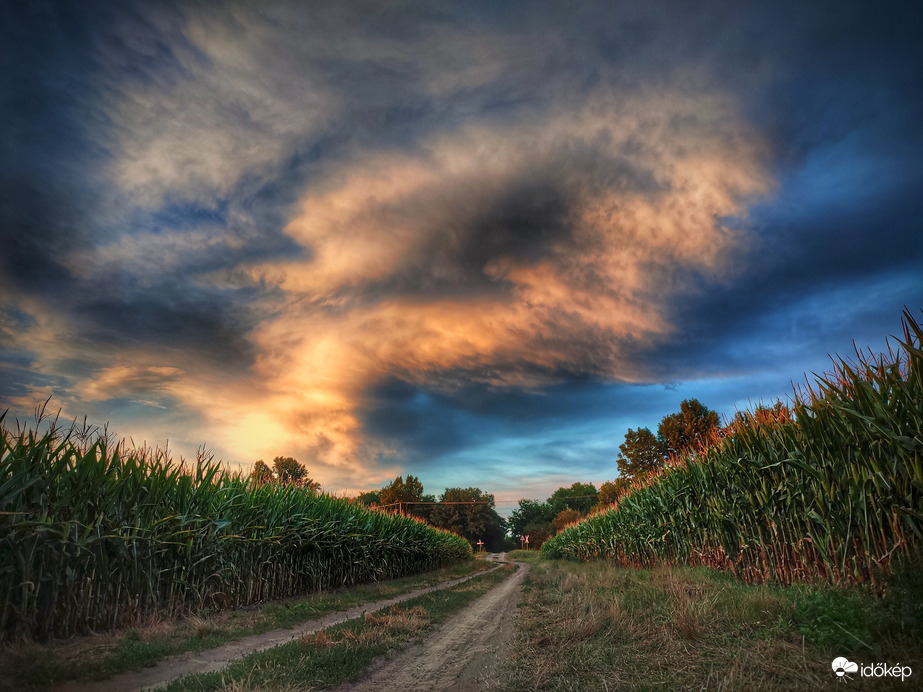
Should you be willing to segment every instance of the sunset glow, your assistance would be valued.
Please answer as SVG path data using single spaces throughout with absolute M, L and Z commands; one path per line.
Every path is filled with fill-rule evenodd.
M 578 12 L 570 3 L 390 3 L 383 5 L 232 2 L 21 4 L 5 11 L 4 40 L 14 72 L 4 90 L 0 282 L 0 409 L 26 420 L 47 397 L 62 416 L 106 424 L 116 433 L 191 456 L 202 444 L 234 468 L 280 455 L 297 457 L 328 490 L 346 494 L 379 486 L 401 473 L 418 475 L 429 492 L 476 485 L 503 498 L 544 497 L 561 484 L 612 480 L 619 446 L 627 427 L 650 426 L 692 396 L 725 415 L 764 399 L 785 398 L 804 373 L 824 369 L 828 353 L 883 348 L 904 307 L 923 308 L 923 238 L 920 185 L 923 175 L 923 101 L 916 87 L 918 7 L 881 15 L 869 4 L 781 3 L 757 9 L 717 0 L 694 10 L 656 1 L 625 9 L 593 2 Z

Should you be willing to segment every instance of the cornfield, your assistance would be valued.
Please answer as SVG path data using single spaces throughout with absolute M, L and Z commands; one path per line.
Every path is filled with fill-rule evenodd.
M 45 433 L 18 426 L 14 432 L 0 415 L 0 599 L 0 639 L 23 635 L 41 638 L 116 627 L 136 622 L 141 614 L 236 606 L 343 585 L 386 579 L 433 569 L 470 555 L 468 541 L 409 517 L 388 515 L 293 486 L 261 485 L 228 472 L 204 454 L 193 464 L 173 464 L 164 450 L 136 449 L 73 425 L 68 431 L 53 424 Z
M 614 506 L 566 529 L 542 546 L 545 556 L 579 559 L 606 558 L 626 566 L 648 566 L 658 563 L 708 565 L 733 572 L 747 581 L 824 581 L 835 584 L 864 583 L 880 588 L 893 559 L 920 550 L 923 540 L 923 329 L 908 310 L 904 312 L 903 337 L 883 355 L 857 352 L 856 360 L 833 359 L 833 371 L 817 377 L 815 383 L 796 389 L 793 408 L 760 409 L 740 416 L 705 446 L 672 459 L 662 471 L 634 485 Z

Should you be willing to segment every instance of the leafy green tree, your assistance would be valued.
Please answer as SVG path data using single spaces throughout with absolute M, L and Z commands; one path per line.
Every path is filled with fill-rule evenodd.
M 791 409 L 778 400 L 771 407 L 761 404 L 757 405 L 753 411 L 737 411 L 726 428 L 729 431 L 747 429 L 751 429 L 768 420 L 778 423 L 787 422 L 794 422 L 795 418 Z
M 398 476 L 395 480 L 380 491 L 380 504 L 392 511 L 400 511 L 405 514 L 410 514 L 430 521 L 432 506 L 416 504 L 402 504 L 404 503 L 435 502 L 435 497 L 431 495 L 424 496 L 422 482 L 416 477 L 408 474 L 405 478 Z
M 522 532 L 513 536 L 514 540 L 520 541 L 520 547 L 524 546 L 518 537 L 523 536 L 529 536 L 528 549 L 537 549 L 554 534 L 554 529 L 551 522 L 534 522 L 525 526 Z
M 396 477 L 394 481 L 381 489 L 380 494 L 380 500 L 382 505 L 391 505 L 397 503 L 421 501 L 423 496 L 423 485 L 417 477 L 408 474 L 405 479 L 400 476 Z
M 619 477 L 614 480 L 605 482 L 600 486 L 599 495 L 599 505 L 611 505 L 619 498 L 622 493 L 626 491 L 630 484 L 629 478 Z
M 427 504 L 413 505 L 410 506 L 410 513 L 423 519 L 429 523 L 432 523 L 432 514 L 436 501 L 435 495 L 429 494 L 425 494 L 421 496 L 420 501 Z
M 696 399 L 691 399 L 682 401 L 680 412 L 666 416 L 661 421 L 658 428 L 658 437 L 665 445 L 667 454 L 676 453 L 695 448 L 699 443 L 704 442 L 713 431 L 719 427 L 719 418 L 717 412 L 709 409 Z
M 303 478 L 307 476 L 307 468 L 292 457 L 282 457 L 280 456 L 273 459 L 274 475 L 279 482 L 283 484 L 294 484 L 298 482 Z
M 592 484 L 576 482 L 568 488 L 564 487 L 557 489 L 547 501 L 554 509 L 555 516 L 565 509 L 572 509 L 585 516 L 598 502 L 598 491 Z
M 292 457 L 283 457 L 279 456 L 274 458 L 273 465 L 275 480 L 281 484 L 286 485 L 296 485 L 315 492 L 320 488 L 319 484 L 314 481 L 309 477 L 307 468 Z
M 256 461 L 249 476 L 258 484 L 276 483 L 286 485 L 295 485 L 314 492 L 319 491 L 320 485 L 309 477 L 307 468 L 292 457 L 283 457 L 279 456 L 274 458 L 272 467 L 268 466 L 263 460 Z
M 561 531 L 566 526 L 580 519 L 585 515 L 575 509 L 566 508 L 557 514 L 552 522 L 553 529 L 556 533 Z
M 629 428 L 625 436 L 625 440 L 619 447 L 620 453 L 617 459 L 617 464 L 622 478 L 631 479 L 647 473 L 662 466 L 664 462 L 667 448 L 663 441 L 654 435 L 647 427 L 634 430 Z
M 532 526 L 545 526 L 549 535 L 552 529 L 551 522 L 556 514 L 554 507 L 547 502 L 524 499 L 520 499 L 519 507 L 512 512 L 508 524 L 513 537 L 518 541 L 519 537 L 528 534 L 527 527 Z
M 381 504 L 380 495 L 380 491 L 375 490 L 363 493 L 357 496 L 356 500 L 360 503 L 365 506 L 377 505 Z
M 273 473 L 269 466 L 261 459 L 254 463 L 250 476 L 257 484 L 264 485 L 273 482 L 274 478 Z
M 483 492 L 480 488 L 449 488 L 440 496 L 439 503 L 432 509 L 431 522 L 435 526 L 446 529 L 464 537 L 474 546 L 478 540 L 484 540 L 486 550 L 494 551 L 499 547 L 506 533 L 506 524 L 494 509 L 494 495 Z

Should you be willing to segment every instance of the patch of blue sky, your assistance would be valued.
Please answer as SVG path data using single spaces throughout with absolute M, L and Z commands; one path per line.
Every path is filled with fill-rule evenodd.
M 215 206 L 210 206 L 189 202 L 172 202 L 146 214 L 145 230 L 155 233 L 166 231 L 171 231 L 193 229 L 200 229 L 204 227 L 223 227 L 227 224 L 228 206 L 224 201 L 216 200 Z

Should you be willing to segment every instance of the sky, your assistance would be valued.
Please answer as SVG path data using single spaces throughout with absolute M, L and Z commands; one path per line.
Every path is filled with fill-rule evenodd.
M 880 351 L 899 330 L 902 308 L 923 309 L 923 10 L 918 2 L 508 2 L 3 2 L 0 18 L 0 410 L 23 422 L 50 396 L 49 409 L 190 459 L 202 445 L 234 470 L 282 455 L 298 458 L 328 491 L 346 495 L 384 485 L 400 473 L 417 475 L 428 493 L 472 485 L 494 493 L 501 509 L 577 481 L 598 483 L 616 478 L 618 448 L 628 428 L 651 427 L 692 397 L 723 415 L 791 395 L 795 385 L 859 348 Z

